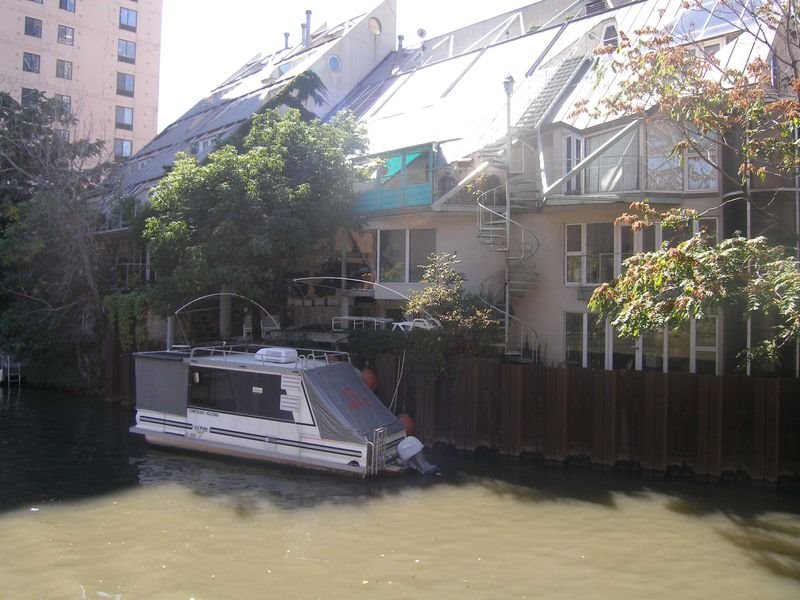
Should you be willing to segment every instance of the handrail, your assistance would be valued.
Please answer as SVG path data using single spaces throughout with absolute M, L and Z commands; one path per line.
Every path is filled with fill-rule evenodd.
M 522 343 L 526 330 L 533 335 L 533 341 L 531 347 L 533 348 L 538 341 L 538 331 L 531 326 L 527 322 L 523 321 L 509 312 L 493 304 L 484 298 L 480 297 L 481 301 L 492 309 L 500 313 L 504 316 L 517 323 L 520 329 L 520 344 L 521 342 L 520 350 L 522 350 Z
M 279 346 L 273 346 L 253 344 L 240 345 L 202 346 L 191 348 L 189 359 L 208 358 L 222 358 L 226 360 L 245 356 L 255 358 L 257 351 L 266 348 L 283 348 Z M 332 350 L 297 348 L 291 347 L 298 352 L 294 365 L 298 370 L 306 370 L 310 365 L 314 365 L 318 361 L 323 361 L 327 364 L 332 364 L 340 362 L 351 362 L 348 352 Z M 292 363 L 273 363 L 286 365 Z
M 512 256 L 508 255 L 507 258 L 511 260 L 526 260 L 531 257 L 538 251 L 540 244 L 538 237 L 529 229 L 520 223 L 509 217 L 504 213 L 498 211 L 484 204 L 481 199 L 490 193 L 494 194 L 498 189 L 505 186 L 501 185 L 486 191 L 479 196 L 477 200 L 477 204 L 479 208 L 478 215 L 478 224 L 479 230 L 483 224 L 483 221 L 481 209 L 518 227 L 521 235 L 520 244 L 520 249 L 523 253 L 519 256 Z M 532 246 L 530 253 L 525 253 L 526 244 L 525 239 L 526 233 L 535 243 L 535 247 Z M 506 240 L 507 247 L 510 254 L 510 240 Z

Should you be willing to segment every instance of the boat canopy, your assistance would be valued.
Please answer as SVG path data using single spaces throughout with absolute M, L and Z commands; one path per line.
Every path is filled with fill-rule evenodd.
M 404 429 L 404 424 L 396 418 L 365 384 L 359 372 L 349 363 L 343 362 L 322 368 L 305 370 L 304 377 L 308 396 L 320 434 L 324 438 L 358 442 L 373 441 L 375 429 L 386 427 L 386 437 L 390 436 Z

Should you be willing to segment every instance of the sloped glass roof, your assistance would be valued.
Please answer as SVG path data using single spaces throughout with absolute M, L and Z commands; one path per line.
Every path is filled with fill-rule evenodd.
M 755 22 L 754 13 L 762 4 L 764 0 L 703 0 L 699 5 L 688 8 L 676 19 L 671 28 L 672 33 L 676 36 L 693 40 L 699 40 L 717 37 L 730 33 L 742 31 L 743 28 Z

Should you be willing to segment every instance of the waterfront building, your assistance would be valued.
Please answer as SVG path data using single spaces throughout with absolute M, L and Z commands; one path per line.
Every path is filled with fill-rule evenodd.
M 628 255 L 692 235 L 690 229 L 674 234 L 655 225 L 638 232 L 614 221 L 634 201 L 648 199 L 654 206 L 694 208 L 704 216 L 693 225 L 722 237 L 739 230 L 752 237 L 768 231 L 774 243 L 796 245 L 799 188 L 795 181 L 753 180 L 750 198 L 769 203 L 790 233 L 778 238 L 773 223 L 751 213 L 714 166 L 725 166 L 723 148 L 707 140 L 674 156 L 671 151 L 678 139 L 659 119 L 601 116 L 574 108 L 582 100 L 590 109 L 614 94 L 620 80 L 608 57 L 596 52 L 648 26 L 691 34 L 684 41 L 716 57 L 720 64 L 741 68 L 752 60 L 774 61 L 777 48 L 773 38 L 744 34 L 740 15 L 711 0 L 697 6 L 672 0 L 566 2 L 545 0 L 436 37 L 409 44 L 395 38 L 395 0 L 385 0 L 369 12 L 334 27 L 311 29 L 310 14 L 300 43 L 254 58 L 133 157 L 122 176 L 124 189 L 142 204 L 178 151 L 188 151 L 202 159 L 293 78 L 310 68 L 329 89 L 327 104 L 307 106 L 324 119 L 341 110 L 352 110 L 367 127 L 374 171 L 370 180 L 360 185 L 356 209 L 367 225 L 342 239 L 335 257 L 319 257 L 314 273 L 329 264 L 342 276 L 367 272 L 381 287 L 345 285 L 324 297 L 288 298 L 294 325 L 329 321 L 336 315 L 402 319 L 402 303 L 391 290 L 405 294 L 424 285 L 419 266 L 431 252 L 456 252 L 469 287 L 493 306 L 504 327 L 503 350 L 510 359 L 536 359 L 546 364 L 722 375 L 738 365 L 738 352 L 770 331 L 767 322 L 742 323 L 719 313 L 676 330 L 654 332 L 634 341 L 619 338 L 608 323 L 599 323 L 586 307 L 593 288 L 619 274 Z M 799 374 L 797 346 L 786 349 L 783 362 L 770 368 L 771 374 Z M 108 230 L 125 230 L 126 222 L 109 210 Z M 776 71 L 775 90 L 781 94 L 782 77 Z

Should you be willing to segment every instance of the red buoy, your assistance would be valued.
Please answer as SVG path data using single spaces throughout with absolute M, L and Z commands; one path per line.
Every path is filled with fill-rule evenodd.
M 398 416 L 398 420 L 404 423 L 407 435 L 413 435 L 415 428 L 415 424 L 412 418 L 408 414 L 403 413 Z
M 363 381 L 372 392 L 375 392 L 378 386 L 378 380 L 377 376 L 374 371 L 367 367 L 361 371 Z

